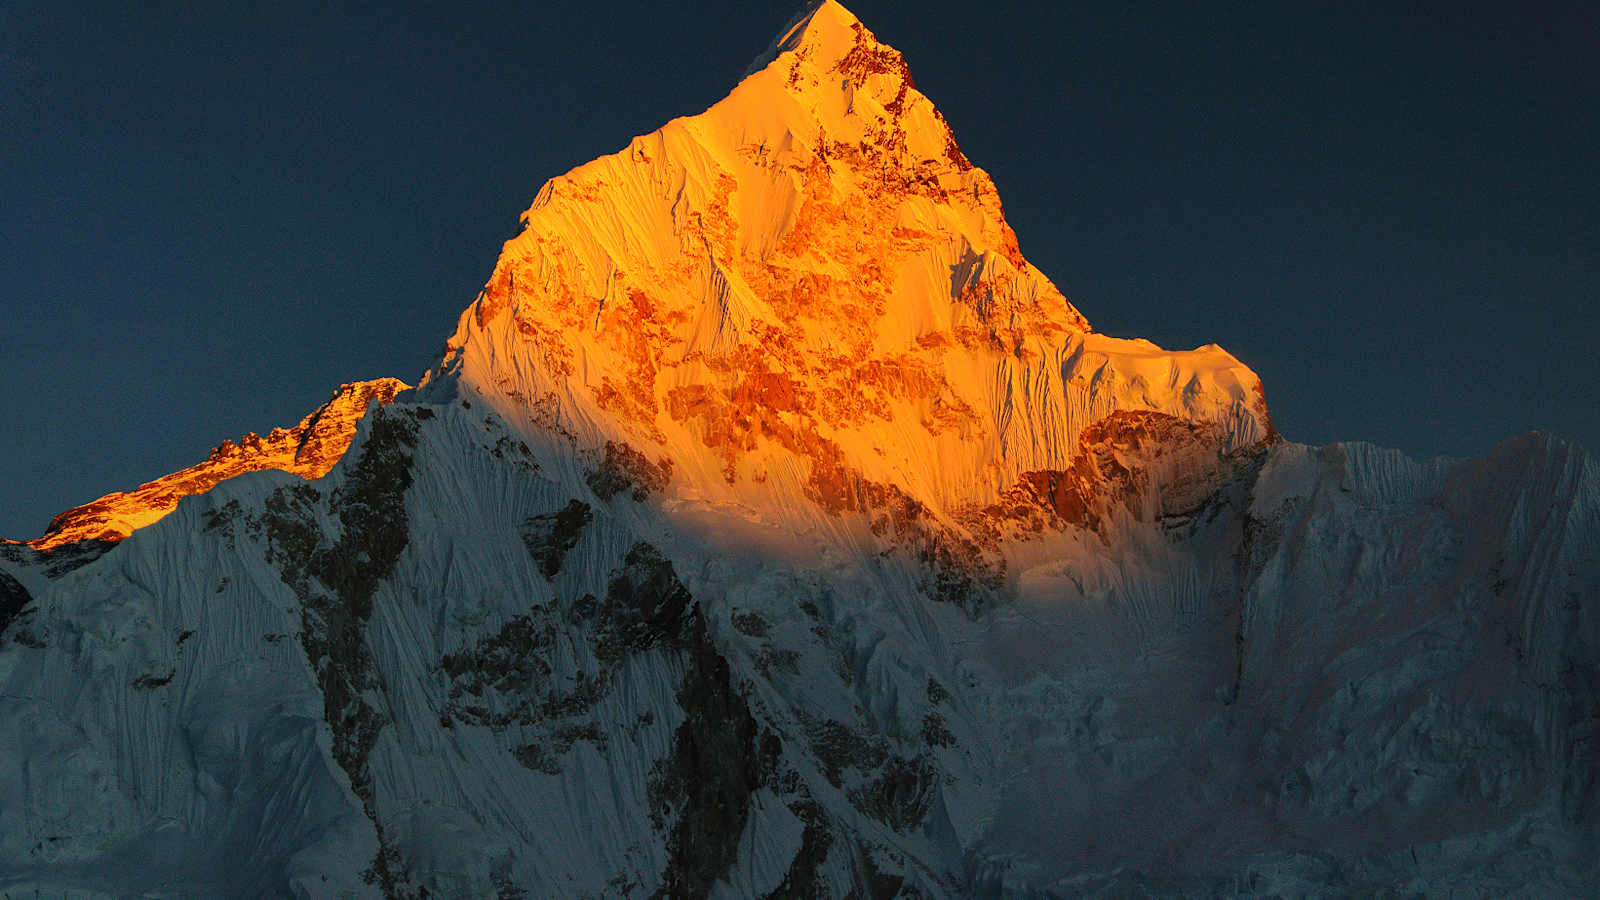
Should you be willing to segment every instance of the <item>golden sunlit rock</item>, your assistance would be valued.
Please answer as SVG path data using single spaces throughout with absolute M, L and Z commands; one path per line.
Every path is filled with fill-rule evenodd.
M 56 515 L 44 536 L 25 543 L 37 550 L 51 550 L 84 540 L 118 541 L 166 516 L 185 497 L 205 492 L 226 479 L 245 473 L 269 469 L 281 469 L 308 479 L 321 478 L 342 456 L 355 434 L 357 423 L 373 400 L 386 405 L 409 386 L 395 378 L 343 384 L 328 401 L 291 428 L 275 428 L 264 436 L 251 433 L 235 441 L 223 441 L 206 461 L 147 483 L 131 491 L 110 494 Z
M 1072 468 L 1085 429 L 1120 411 L 1146 412 L 1206 425 L 1217 453 L 1267 445 L 1274 437 L 1258 377 L 1215 344 L 1182 353 L 1098 334 L 1049 279 L 1024 259 L 989 175 L 961 153 L 944 118 L 915 86 L 906 62 L 836 2 L 820 3 L 778 42 L 767 61 L 710 110 L 669 124 L 543 185 L 476 302 L 462 315 L 442 365 L 425 379 L 461 383 L 536 442 L 557 421 L 564 435 L 591 449 L 618 442 L 679 463 L 667 495 L 713 506 L 758 510 L 765 519 L 802 532 L 819 518 L 866 510 L 868 497 L 906 497 L 942 528 L 963 532 L 962 520 L 998 501 L 1027 474 Z M 526 400 L 548 398 L 535 412 Z

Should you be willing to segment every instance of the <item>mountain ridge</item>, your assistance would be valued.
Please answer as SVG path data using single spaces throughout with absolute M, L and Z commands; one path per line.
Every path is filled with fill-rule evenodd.
M 342 408 L 338 459 L 312 481 L 271 465 L 213 483 L 109 548 L 0 546 L 0 744 L 18 778 L 0 781 L 0 889 L 90 894 L 357 896 L 1049 897 L 1481 892 L 1580 895 L 1600 884 L 1600 604 L 1600 467 L 1578 446 L 1540 434 L 1507 440 L 1483 459 L 1419 461 L 1359 442 L 1307 448 L 1276 435 L 1255 373 L 1213 344 L 1183 353 L 1101 335 L 1019 252 L 988 176 L 966 159 L 898 56 L 830 0 L 724 101 L 546 183 L 419 388 Z
M 84 541 L 115 542 L 167 515 L 181 498 L 204 492 L 222 481 L 247 472 L 271 468 L 288 471 L 308 479 L 319 478 L 339 460 L 354 434 L 355 422 L 373 401 L 387 404 L 409 386 L 392 377 L 341 385 L 325 403 L 290 428 L 274 428 L 264 437 L 251 432 L 236 440 L 225 440 L 202 462 L 141 485 L 132 491 L 112 493 L 55 515 L 42 537 L 22 542 L 33 549 L 47 551 Z
M 707 502 L 753 505 L 780 519 L 851 481 L 892 485 L 943 518 L 992 501 L 1026 472 L 1066 468 L 1082 428 L 1122 407 L 1223 423 L 1228 448 L 1275 440 L 1258 377 L 1215 344 L 1184 353 L 1099 335 L 1057 289 L 1022 257 L 991 179 L 963 155 L 935 106 L 914 88 L 906 62 L 837 3 L 822 3 L 776 41 L 774 59 L 702 114 L 680 119 L 548 182 L 523 217 L 525 232 L 507 242 L 487 287 L 462 317 L 441 365 L 423 378 L 422 391 L 441 378 L 483 397 L 534 442 L 552 418 L 586 444 L 627 443 L 678 462 L 673 486 Z M 937 479 L 917 460 L 940 459 Z

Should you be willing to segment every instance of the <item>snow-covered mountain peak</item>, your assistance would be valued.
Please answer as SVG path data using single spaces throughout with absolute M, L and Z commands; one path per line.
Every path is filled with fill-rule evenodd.
M 747 75 L 764 68 L 782 54 L 804 50 L 817 58 L 837 62 L 854 46 L 857 36 L 865 29 L 855 15 L 835 0 L 818 0 L 809 3 L 781 31 L 766 51 L 751 64 Z
M 1184 352 L 1099 335 L 1019 250 L 988 176 L 967 160 L 897 54 L 831 2 L 817 6 L 725 100 L 546 183 L 421 389 L 390 380 L 348 385 L 297 427 L 223 445 L 203 464 L 64 515 L 53 533 L 128 539 L 0 547 L 0 769 L 0 896 L 130 896 L 782 898 L 1345 895 L 1600 896 L 1600 467 L 1579 448 L 1538 434 L 1506 442 L 1482 460 L 1418 462 L 1362 443 L 1311 448 L 1275 440 L 1256 375 L 1215 344 Z
M 1221 453 L 1273 438 L 1259 379 L 1215 344 L 1184 353 L 1099 335 L 1047 277 L 1024 258 L 989 175 L 963 155 L 942 115 L 914 85 L 907 63 L 836 2 L 817 5 L 782 34 L 766 64 L 702 114 L 680 119 L 546 183 L 524 215 L 525 230 L 507 243 L 481 296 L 464 312 L 441 365 L 425 381 L 432 397 L 457 385 L 486 401 L 537 445 L 559 435 L 558 456 L 576 445 L 597 453 L 612 444 L 671 468 L 668 497 L 754 512 L 760 520 L 796 526 L 862 505 L 840 493 L 902 494 L 947 519 L 996 501 L 1027 473 L 1068 469 L 1086 427 L 1118 410 L 1144 411 L 1218 425 Z

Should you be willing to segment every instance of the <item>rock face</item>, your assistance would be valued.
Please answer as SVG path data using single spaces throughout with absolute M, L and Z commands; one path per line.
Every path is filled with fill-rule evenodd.
M 0 893 L 338 897 L 996 897 L 1436 894 L 1586 896 L 1600 887 L 1600 470 L 1581 449 L 1542 434 L 1515 438 L 1482 459 L 1417 461 L 1363 444 L 1306 447 L 1277 439 L 1254 374 L 1216 346 L 1182 353 L 1102 336 L 1019 253 L 989 179 L 963 155 L 900 59 L 835 2 L 803 16 L 726 100 L 547 184 L 419 391 L 336 400 L 285 435 L 171 477 L 160 516 L 83 518 L 116 545 L 0 546 L 0 764 Z
M 613 442 L 675 461 L 674 493 L 713 505 L 741 504 L 770 522 L 804 528 L 837 511 L 862 484 L 890 485 L 943 521 L 969 506 L 990 504 L 1025 472 L 1066 469 L 1085 427 L 1117 410 L 1151 411 L 1216 425 L 1226 449 L 1264 445 L 1274 438 L 1259 379 L 1216 345 L 1182 353 L 1097 334 L 1048 279 L 1023 258 L 990 177 L 962 154 L 941 114 L 915 87 L 905 60 L 836 3 L 823 3 L 792 26 L 764 65 L 703 114 L 674 121 L 544 185 L 478 299 L 464 312 L 441 365 L 423 384 L 482 397 L 504 419 L 541 437 L 553 421 L 585 447 Z
M 56 515 L 43 537 L 25 543 L 34 549 L 48 551 L 82 541 L 117 541 L 167 515 L 182 498 L 205 492 L 222 481 L 244 473 L 276 468 L 310 479 L 320 478 L 341 458 L 355 432 L 355 425 L 371 402 L 391 403 L 397 393 L 410 387 L 395 378 L 343 384 L 329 400 L 290 429 L 275 428 L 264 437 L 251 433 L 235 441 L 223 441 L 204 462 L 144 484 L 132 491 L 108 495 Z

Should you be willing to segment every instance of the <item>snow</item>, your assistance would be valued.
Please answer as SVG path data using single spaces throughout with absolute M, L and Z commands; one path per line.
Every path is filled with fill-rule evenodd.
M 56 516 L 45 536 L 25 543 L 32 548 L 48 551 L 86 541 L 116 541 L 165 517 L 182 497 L 200 493 L 225 480 L 247 472 L 271 469 L 289 471 L 308 479 L 320 478 L 342 455 L 354 432 L 355 424 L 372 401 L 386 403 L 409 386 L 394 378 L 343 384 L 330 399 L 291 428 L 275 428 L 264 438 L 253 433 L 220 445 L 206 461 L 144 484 L 132 491 L 109 494 Z
M 459 403 L 426 407 L 408 493 L 409 544 L 375 598 L 366 640 L 380 676 L 375 701 L 390 719 L 369 756 L 379 821 L 415 885 L 477 895 L 511 882 L 534 894 L 650 894 L 670 854 L 650 817 L 650 788 L 685 716 L 683 657 L 657 649 L 627 657 L 606 694 L 583 717 L 607 743 L 572 742 L 554 775 L 525 768 L 511 750 L 552 737 L 551 724 L 441 727 L 452 684 L 439 661 L 494 637 L 518 615 L 554 626 L 549 686 L 595 670 L 593 624 L 572 612 L 579 596 L 603 592 L 639 535 L 666 549 L 763 727 L 782 736 L 782 760 L 830 820 L 834 836 L 937 896 L 1082 890 L 1360 892 L 1396 885 L 1579 894 L 1594 885 L 1592 804 L 1592 688 L 1571 680 L 1600 661 L 1594 598 L 1600 476 L 1582 451 L 1549 439 L 1510 442 L 1486 460 L 1418 463 L 1367 446 L 1275 446 L 1221 515 L 1185 534 L 1125 517 L 1108 539 L 1073 531 L 1041 539 L 1055 556 L 1024 571 L 1012 599 L 975 616 L 925 598 L 916 560 L 857 536 L 833 548 L 830 568 L 753 551 L 737 515 L 722 530 L 648 503 L 598 501 L 581 480 L 543 474 L 494 451 L 507 426 Z M 42 590 L 23 644 L 12 626 L 0 655 L 11 778 L 0 784 L 0 885 L 194 896 L 246 883 L 307 896 L 361 895 L 378 838 L 331 751 L 316 679 L 300 645 L 298 604 L 248 520 L 298 478 L 259 472 L 228 481 Z M 802 843 L 792 788 L 756 790 L 720 892 L 747 897 L 779 884 Z M 901 832 L 862 812 L 881 753 L 929 760 L 941 774 L 922 824 Z M 570 496 L 591 504 L 595 516 L 551 582 L 538 572 L 518 536 L 523 519 L 562 506 Z M 817 727 L 832 720 L 869 750 L 848 751 L 833 784 Z M 843 893 L 860 863 L 828 855 L 817 876 Z M 239 503 L 234 528 L 206 530 L 207 514 Z M 348 458 L 315 487 L 326 498 L 347 478 Z M 936 713 L 950 740 L 927 744 L 922 723 Z M 140 690 L 136 679 L 172 673 L 170 684 Z M 519 695 L 489 690 L 501 708 Z
M 1364 443 L 1308 447 L 1276 438 L 1254 373 L 1215 344 L 1183 352 L 1101 335 L 1017 252 L 988 176 L 951 155 L 944 124 L 849 12 L 831 1 L 812 9 L 725 101 L 547 183 L 422 387 L 349 422 L 349 449 L 316 481 L 272 469 L 221 480 L 86 563 L 9 544 L 0 563 L 33 600 L 0 634 L 0 795 L 0 893 L 82 896 L 588 896 L 846 894 L 892 885 L 925 897 L 1449 894 L 1579 896 L 1599 890 L 1600 470 L 1582 449 L 1544 434 L 1511 439 L 1481 459 L 1417 461 Z M 1024 505 L 1012 488 L 1040 471 L 1061 477 L 1088 512 L 1052 494 Z M 845 158 L 871 132 L 883 157 Z M 926 175 L 909 189 L 883 172 Z
M 780 41 L 774 59 L 705 113 L 679 120 L 549 182 L 524 216 L 525 229 L 506 244 L 486 290 L 461 318 L 444 363 L 424 381 L 475 392 L 537 445 L 552 417 L 590 447 L 614 439 L 681 462 L 672 491 L 708 503 L 754 508 L 763 519 L 801 532 L 814 527 L 802 489 L 815 460 L 756 431 L 750 451 L 731 464 L 709 453 L 703 427 L 674 413 L 673 398 L 694 387 L 732 395 L 745 375 L 786 370 L 812 390 L 784 420 L 837 444 L 849 466 L 867 480 L 894 484 L 945 515 L 989 502 L 1023 472 L 1067 467 L 1083 427 L 1118 409 L 1147 409 L 1224 424 L 1233 447 L 1260 443 L 1272 433 L 1255 373 L 1214 344 L 1184 353 L 1096 334 L 1054 285 L 1020 256 L 989 176 L 965 161 L 932 103 L 912 86 L 897 52 L 882 45 L 841 5 L 819 4 Z M 852 364 L 892 376 L 884 387 L 862 390 Z M 827 408 L 835 391 L 862 395 L 841 411 Z M 542 399 L 537 415 L 530 417 L 529 398 Z

